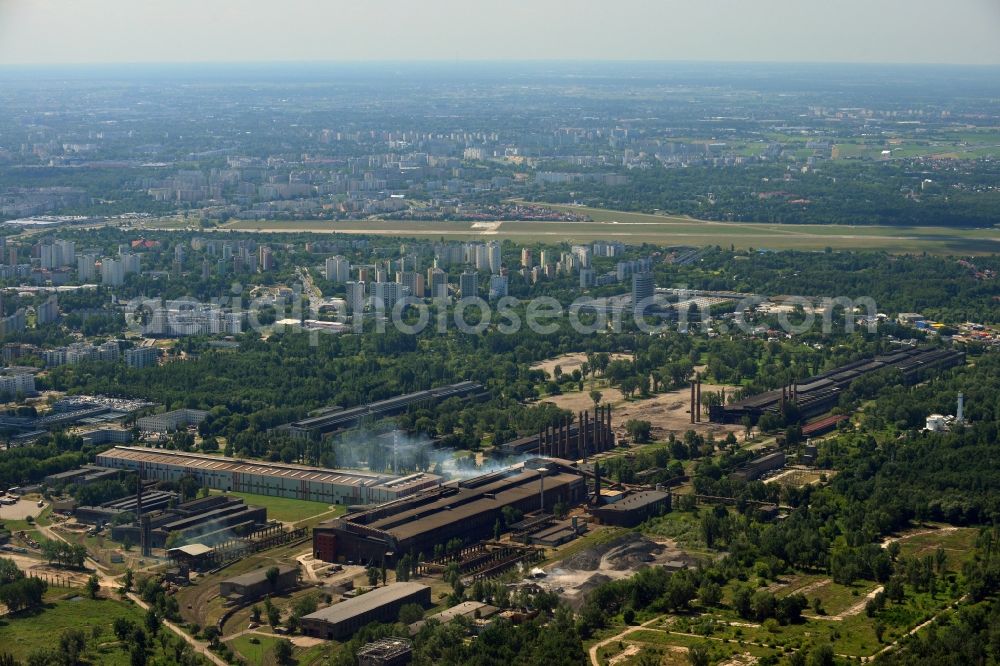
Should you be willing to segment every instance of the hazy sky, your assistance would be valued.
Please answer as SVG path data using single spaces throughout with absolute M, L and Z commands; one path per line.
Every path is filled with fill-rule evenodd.
M 501 3 L 478 0 L 0 0 L 0 64 L 47 63 L 236 61 L 387 60 L 610 59 L 760 61 L 899 62 L 1000 64 L 1000 0 L 507 0 Z

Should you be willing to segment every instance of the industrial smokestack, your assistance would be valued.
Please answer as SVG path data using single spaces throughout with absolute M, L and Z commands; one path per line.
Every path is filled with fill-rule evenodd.
M 696 407 L 697 409 L 697 422 L 701 423 L 701 379 L 699 374 L 697 381 Z
M 964 394 L 959 391 L 957 399 L 957 408 L 955 421 L 960 424 L 964 422 Z
M 612 408 L 609 404 L 606 408 L 606 435 L 607 441 L 606 448 L 609 449 L 614 446 L 614 435 L 612 429 Z
M 540 476 L 540 512 L 544 512 L 545 508 L 544 487 L 544 479 L 547 469 L 543 467 L 537 470 Z
M 601 506 L 601 471 L 599 462 L 595 462 L 594 471 L 594 506 Z
M 695 394 L 695 382 L 692 380 L 690 388 L 690 421 L 692 424 L 695 423 L 695 405 L 696 401 Z

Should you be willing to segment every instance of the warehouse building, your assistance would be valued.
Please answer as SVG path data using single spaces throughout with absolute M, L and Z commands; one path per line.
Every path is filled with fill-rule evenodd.
M 324 561 L 386 562 L 394 565 L 396 557 L 408 553 L 432 556 L 435 546 L 456 538 L 468 545 L 491 536 L 497 521 L 503 522 L 503 511 L 506 506 L 526 514 L 561 503 L 571 506 L 586 501 L 587 489 L 585 479 L 576 469 L 563 462 L 539 458 L 493 473 L 424 491 L 411 497 L 321 523 L 313 531 L 314 556 Z
M 452 398 L 458 398 L 466 400 L 478 400 L 486 397 L 487 393 L 482 385 L 471 381 L 467 381 L 436 388 L 407 394 L 347 409 L 337 407 L 323 414 L 280 426 L 277 430 L 294 437 L 312 439 L 317 439 L 343 429 L 353 427 L 360 424 L 402 414 L 411 408 L 420 405 L 435 405 Z
M 121 474 L 121 470 L 110 469 L 92 465 L 85 465 L 78 468 L 48 475 L 43 480 L 48 486 L 57 487 L 71 484 L 81 486 L 88 485 L 117 478 Z
M 279 594 L 295 587 L 298 583 L 298 567 L 282 565 L 277 567 L 277 576 L 273 583 L 268 579 L 267 573 L 269 568 L 262 568 L 224 580 L 219 583 L 219 595 L 232 603 L 245 603 L 272 594 Z
M 735 471 L 730 476 L 731 478 L 747 482 L 759 479 L 764 473 L 780 469 L 786 464 L 786 457 L 784 453 L 779 451 L 765 455 L 750 461 Z
M 402 606 L 415 603 L 427 608 L 431 603 L 431 587 L 413 582 L 403 582 L 381 587 L 302 617 L 299 622 L 304 635 L 329 640 L 342 640 L 348 638 L 369 623 L 376 622 L 388 623 L 397 621 Z
M 857 379 L 865 375 L 884 370 L 895 370 L 899 372 L 903 382 L 909 385 L 916 383 L 933 372 L 943 370 L 963 364 L 965 360 L 964 352 L 946 349 L 910 347 L 891 353 L 853 362 L 813 377 L 801 380 L 779 390 L 772 390 L 725 405 L 714 405 L 710 407 L 710 421 L 717 423 L 741 424 L 746 416 L 755 424 L 765 413 L 780 414 L 788 402 L 794 404 L 801 418 L 808 419 L 824 414 L 838 404 L 842 393 Z
M 357 471 L 335 470 L 299 465 L 235 459 L 226 457 L 134 447 L 118 446 L 97 455 L 97 464 L 111 468 L 137 470 L 145 480 L 176 481 L 187 475 L 194 477 L 201 485 L 214 489 L 348 505 L 379 503 L 394 500 L 440 484 L 441 478 L 433 474 L 419 473 L 401 477 Z
M 635 493 L 627 496 L 612 504 L 594 507 L 590 510 L 592 515 L 602 524 L 623 527 L 634 527 L 653 517 L 661 515 L 671 509 L 671 494 L 662 491 L 655 490 Z
M 241 498 L 223 495 L 212 495 L 178 504 L 172 508 L 168 505 L 158 510 L 150 510 L 147 498 L 143 496 L 142 522 L 147 532 L 148 545 L 152 548 L 161 548 L 166 546 L 168 540 L 175 534 L 183 541 L 196 539 L 203 544 L 213 544 L 225 542 L 237 536 L 252 532 L 267 523 L 267 511 L 265 507 L 246 505 Z M 142 526 L 136 521 L 111 526 L 111 539 L 122 542 L 127 539 L 132 543 L 142 543 Z M 129 503 L 129 512 L 134 515 L 140 512 L 136 503 Z

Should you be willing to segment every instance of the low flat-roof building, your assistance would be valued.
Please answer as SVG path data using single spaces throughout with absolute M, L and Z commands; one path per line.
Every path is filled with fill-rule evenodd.
M 302 617 L 300 621 L 302 632 L 306 635 L 329 640 L 341 640 L 349 637 L 368 624 L 374 622 L 395 622 L 403 605 L 415 603 L 425 607 L 431 605 L 431 587 L 410 581 L 381 587 Z
M 298 580 L 298 567 L 282 565 L 274 567 L 278 572 L 273 582 L 267 577 L 270 567 L 262 568 L 224 580 L 219 583 L 219 595 L 232 602 L 239 603 L 251 601 L 272 594 L 277 594 L 296 587 Z

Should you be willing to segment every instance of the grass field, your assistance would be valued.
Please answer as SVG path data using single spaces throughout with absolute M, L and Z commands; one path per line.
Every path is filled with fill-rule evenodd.
M 268 518 L 290 523 L 297 523 L 324 514 L 331 518 L 344 512 L 346 507 L 329 505 L 325 503 L 238 492 L 231 492 L 227 494 L 244 499 L 247 504 L 252 505 L 266 507 L 268 512 Z
M 281 638 L 262 634 L 245 634 L 227 642 L 230 647 L 240 655 L 249 666 L 264 666 L 274 663 L 272 653 L 275 645 Z M 331 646 L 327 644 L 322 644 L 307 648 L 294 647 L 293 656 L 294 663 L 298 666 L 311 666 L 326 663 Z
M 612 211 L 582 207 L 551 206 L 588 215 L 592 222 L 553 222 L 521 221 L 485 223 L 454 221 L 445 222 L 425 221 L 235 221 L 227 223 L 222 229 L 243 231 L 371 234 L 387 236 L 462 240 L 507 239 L 517 242 L 584 242 L 602 239 L 636 243 L 648 242 L 665 246 L 687 245 L 698 246 L 714 244 L 733 245 L 739 248 L 821 250 L 829 247 L 835 249 L 876 249 L 899 253 L 927 251 L 938 254 L 986 254 L 1000 251 L 1000 229 L 958 229 L 939 227 L 902 227 L 710 222 L 685 217 Z
M 111 627 L 117 618 L 126 618 L 142 625 L 144 613 L 133 605 L 108 599 L 94 600 L 83 597 L 76 597 L 71 600 L 58 599 L 71 591 L 65 589 L 49 588 L 47 608 L 39 612 L 3 618 L 0 622 L 0 645 L 4 651 L 10 652 L 15 658 L 24 662 L 31 653 L 39 650 L 57 648 L 60 634 L 68 628 L 81 629 L 88 638 L 87 654 L 88 663 L 126 666 L 130 663 L 129 654 L 118 647 Z M 100 627 L 100 636 L 96 639 L 90 638 L 95 627 Z

